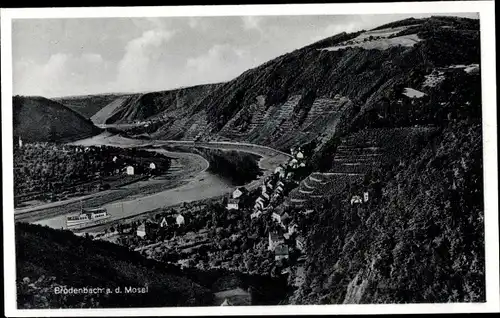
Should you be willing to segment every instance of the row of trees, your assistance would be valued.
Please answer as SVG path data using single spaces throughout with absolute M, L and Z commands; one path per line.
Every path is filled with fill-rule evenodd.
M 197 148 L 197 151 L 205 158 L 209 161 L 210 165 L 209 170 L 214 173 L 229 181 L 234 185 L 238 186 L 243 185 L 255 179 L 262 174 L 262 172 L 258 165 L 259 156 L 247 153 L 235 151 L 227 151 L 204 148 Z

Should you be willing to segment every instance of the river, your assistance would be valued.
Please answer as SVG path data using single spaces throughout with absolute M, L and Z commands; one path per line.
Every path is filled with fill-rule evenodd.
M 183 168 L 186 174 L 182 185 L 170 189 L 147 195 L 136 194 L 132 196 L 108 203 L 103 205 L 112 216 L 109 222 L 142 214 L 157 209 L 177 205 L 184 202 L 190 202 L 217 197 L 230 193 L 236 188 L 220 177 L 207 171 L 208 163 L 205 159 L 198 155 L 194 154 L 170 152 L 160 148 L 152 148 L 147 150 L 159 152 L 171 157 L 181 157 L 185 160 Z M 164 145 L 164 141 L 153 142 L 126 138 L 115 135 L 104 134 L 72 143 L 80 145 L 104 145 L 126 147 L 142 147 L 153 144 Z M 273 156 L 260 153 L 262 157 L 258 165 L 265 171 L 262 178 L 268 175 L 281 163 L 285 162 L 288 158 L 280 154 Z M 56 228 L 66 228 L 65 221 L 67 215 L 75 215 L 76 210 L 53 217 L 45 218 L 34 221 L 33 223 Z M 246 187 L 251 189 L 259 186 L 261 179 L 249 183 Z M 150 181 L 142 181 L 127 187 L 141 186 Z M 257 153 L 253 150 L 248 152 Z M 227 145 L 222 146 L 227 149 Z M 89 228 L 89 232 L 94 231 Z

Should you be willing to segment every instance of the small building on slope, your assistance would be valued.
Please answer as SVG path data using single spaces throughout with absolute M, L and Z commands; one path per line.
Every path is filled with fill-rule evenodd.
M 141 223 L 143 224 L 140 224 L 138 228 L 137 227 L 136 235 L 142 238 L 144 238 L 146 235 L 146 227 L 145 223 Z

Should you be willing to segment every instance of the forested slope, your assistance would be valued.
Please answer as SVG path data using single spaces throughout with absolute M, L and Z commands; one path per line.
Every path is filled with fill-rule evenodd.
M 35 97 L 13 96 L 13 120 L 14 136 L 19 136 L 25 141 L 31 142 L 38 141 L 51 141 L 55 142 L 62 141 L 70 141 L 85 138 L 99 133 L 101 130 L 94 126 L 92 122 L 76 112 L 55 101 L 41 97 Z
M 468 125 L 465 121 L 460 121 L 445 128 L 440 136 L 421 151 L 403 158 L 402 166 L 387 166 L 368 177 L 369 189 L 379 188 L 381 192 L 361 207 L 349 205 L 349 198 L 358 192 L 346 189 L 341 193 L 330 198 L 319 208 L 314 220 L 315 225 L 308 234 L 308 254 L 306 281 L 291 299 L 292 303 L 383 303 L 484 301 L 484 219 L 482 169 L 481 124 Z
M 19 308 L 54 308 L 131 307 L 191 306 L 212 304 L 213 294 L 207 289 L 180 275 L 170 274 L 163 264 L 145 258 L 137 252 L 131 252 L 127 248 L 110 243 L 76 236 L 71 231 L 62 231 L 19 222 L 16 226 L 17 295 Z M 68 295 L 54 293 L 54 287 L 99 287 L 112 289 L 112 293 Z M 125 293 L 125 287 L 137 287 L 141 288 L 148 286 L 148 292 Z M 122 292 L 118 294 L 113 291 L 119 286 Z

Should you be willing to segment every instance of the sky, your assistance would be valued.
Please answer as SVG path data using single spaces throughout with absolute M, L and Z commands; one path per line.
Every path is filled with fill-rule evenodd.
M 141 92 L 165 90 L 201 84 L 221 82 L 231 80 L 245 71 L 283 54 L 344 31 L 349 32 L 373 28 L 382 24 L 410 17 L 425 17 L 433 14 L 399 15 L 357 15 L 277 16 L 176 17 L 140 18 L 85 18 L 29 19 L 14 20 L 12 26 L 13 78 L 13 94 L 18 95 L 33 95 L 54 97 L 119 92 Z M 477 19 L 477 13 L 459 15 Z

